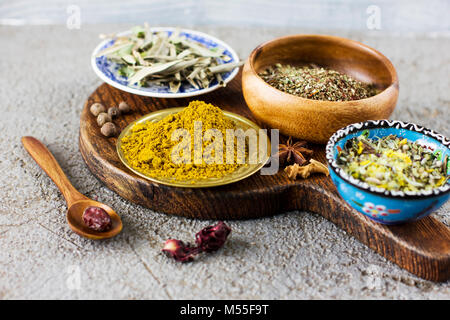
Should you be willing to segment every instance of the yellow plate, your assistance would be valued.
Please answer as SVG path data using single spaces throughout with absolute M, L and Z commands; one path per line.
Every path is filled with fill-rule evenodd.
M 121 144 L 122 138 L 129 134 L 133 126 L 137 124 L 149 121 L 156 122 L 171 114 L 179 112 L 185 108 L 183 107 L 179 108 L 173 108 L 165 109 L 150 113 L 131 123 L 122 131 L 118 138 L 116 147 L 119 157 L 123 164 L 136 174 L 144 178 L 157 183 L 175 187 L 198 188 L 211 187 L 224 185 L 236 182 L 246 178 L 257 172 L 262 168 L 269 158 L 271 147 L 269 138 L 266 133 L 259 136 L 260 139 L 265 137 L 267 140 L 267 151 L 266 158 L 259 163 L 240 167 L 238 169 L 231 173 L 219 178 L 210 178 L 194 180 L 175 180 L 171 178 L 157 177 L 144 174 L 131 166 L 126 159 L 122 151 Z M 258 125 L 242 116 L 229 112 L 223 111 L 224 115 L 235 123 L 237 128 L 241 128 L 245 131 L 251 128 L 259 132 L 260 127 Z

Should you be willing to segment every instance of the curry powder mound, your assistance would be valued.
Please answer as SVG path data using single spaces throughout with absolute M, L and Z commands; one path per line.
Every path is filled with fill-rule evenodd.
M 234 122 L 224 116 L 222 110 L 217 107 L 202 101 L 192 101 L 189 106 L 177 113 L 169 115 L 158 122 L 148 122 L 137 124 L 132 128 L 131 133 L 123 138 L 121 147 L 124 155 L 130 165 L 138 171 L 148 176 L 164 178 L 172 178 L 176 180 L 197 180 L 209 178 L 219 178 L 233 172 L 241 165 L 234 161 L 229 165 L 226 160 L 226 129 L 236 129 Z M 183 163 L 175 163 L 172 158 L 172 150 L 181 140 L 172 140 L 172 134 L 178 129 L 186 129 L 189 133 L 191 138 L 190 145 L 190 160 Z M 215 138 L 207 139 L 202 139 L 202 157 L 200 161 L 194 162 L 194 126 L 196 121 L 201 121 L 201 136 L 209 129 L 218 130 L 221 134 L 221 141 L 215 142 Z M 203 153 L 212 142 L 222 143 L 223 153 L 218 155 L 223 157 L 222 161 L 208 161 L 215 158 L 215 149 L 210 147 L 210 153 Z M 234 152 L 234 160 L 238 152 Z

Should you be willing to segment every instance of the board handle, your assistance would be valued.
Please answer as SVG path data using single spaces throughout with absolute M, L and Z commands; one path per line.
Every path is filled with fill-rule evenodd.
M 45 145 L 36 138 L 28 136 L 24 136 L 21 140 L 24 147 L 31 156 L 53 181 L 62 193 L 67 202 L 69 208 L 76 201 L 88 199 L 75 189 L 70 182 L 54 157 Z
M 335 187 L 327 179 L 323 179 L 317 186 L 311 184 L 305 188 L 291 188 L 291 199 L 300 199 L 293 203 L 293 209 L 300 209 L 320 214 L 375 251 L 401 267 L 418 276 L 425 279 L 438 282 L 445 281 L 450 278 L 450 229 L 435 218 L 429 216 L 417 221 L 398 225 L 384 225 L 373 221 L 349 206 L 339 195 Z

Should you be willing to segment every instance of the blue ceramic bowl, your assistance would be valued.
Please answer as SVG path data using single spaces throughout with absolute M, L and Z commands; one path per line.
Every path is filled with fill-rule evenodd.
M 378 120 L 352 124 L 336 132 L 330 139 L 326 147 L 326 156 L 332 180 L 342 198 L 353 208 L 375 221 L 385 224 L 397 224 L 420 219 L 428 215 L 443 205 L 450 197 L 450 182 L 433 190 L 413 192 L 391 191 L 369 185 L 348 175 L 339 166 L 336 161 L 339 149 L 343 149 L 347 140 L 359 136 L 365 130 L 369 130 L 369 138 L 382 137 L 393 134 L 418 143 L 423 146 L 429 148 L 439 157 L 450 159 L 450 140 L 444 136 L 433 131 L 415 124 L 388 120 Z M 447 163 L 447 175 L 449 172 L 449 163 Z

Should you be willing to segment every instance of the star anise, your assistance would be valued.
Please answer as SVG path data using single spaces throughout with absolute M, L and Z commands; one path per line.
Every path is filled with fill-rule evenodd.
M 285 165 L 293 163 L 296 163 L 300 165 L 304 165 L 312 155 L 313 151 L 306 148 L 307 142 L 305 141 L 298 141 L 292 144 L 292 139 L 290 136 L 286 144 L 279 144 L 278 151 L 277 156 L 278 154 L 280 164 Z

